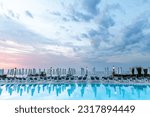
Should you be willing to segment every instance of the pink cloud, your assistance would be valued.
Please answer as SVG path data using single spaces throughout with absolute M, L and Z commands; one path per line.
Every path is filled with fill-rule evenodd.
M 1 52 L 0 55 L 1 55 L 0 58 L 0 67 L 3 68 L 16 68 L 14 67 L 20 68 L 24 67 L 25 68 L 48 68 L 52 66 L 53 67 L 78 67 L 84 65 L 86 65 L 82 63 L 81 65 L 81 62 L 79 58 L 66 57 L 62 55 L 43 54 L 36 53 L 20 54 L 4 53 Z

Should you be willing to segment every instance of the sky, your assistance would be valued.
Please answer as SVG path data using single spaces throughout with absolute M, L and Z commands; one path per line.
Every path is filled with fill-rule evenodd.
M 94 67 L 102 69 L 107 66 L 112 66 L 112 65 L 125 67 L 126 68 L 132 66 L 143 66 L 148 67 L 150 62 L 150 0 L 0 0 L 0 68 L 28 67 L 33 68 L 35 67 L 39 68 L 39 67 L 43 68 L 52 66 L 53 67 Z

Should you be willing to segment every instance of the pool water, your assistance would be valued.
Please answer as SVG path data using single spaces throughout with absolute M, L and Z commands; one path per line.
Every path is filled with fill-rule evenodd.
M 39 100 L 37 99 L 44 100 L 58 100 L 56 99 L 63 100 L 149 100 L 150 98 L 150 86 L 144 85 L 119 85 L 115 84 L 111 85 L 112 84 L 84 84 L 80 83 L 82 84 L 51 84 L 35 85 L 37 84 L 29 85 L 1 85 L 0 88 L 0 99 L 21 100 L 27 99 L 28 100 Z

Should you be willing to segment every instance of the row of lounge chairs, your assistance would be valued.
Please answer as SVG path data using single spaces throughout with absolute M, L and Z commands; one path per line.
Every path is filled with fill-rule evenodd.
M 150 82 L 150 78 L 146 77 L 147 78 L 143 77 L 115 77 L 109 76 L 111 77 L 102 77 L 102 81 L 114 81 L 118 82 L 116 81 L 121 82 Z
M 36 82 L 41 81 L 39 82 L 45 81 L 43 82 L 48 81 L 55 81 L 53 82 L 58 81 L 65 81 L 63 82 L 68 81 L 85 81 L 90 80 L 95 81 L 95 80 L 97 81 L 101 79 L 97 76 L 91 76 L 89 79 L 88 76 L 84 75 L 86 76 L 74 76 L 68 75 L 66 76 L 37 76 L 39 77 L 34 76 L 22 77 L 5 77 L 7 78 L 3 77 L 0 77 L 0 83 L 1 81 L 6 82 Z

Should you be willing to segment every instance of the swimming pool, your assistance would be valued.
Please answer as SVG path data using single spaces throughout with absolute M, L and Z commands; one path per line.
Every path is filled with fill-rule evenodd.
M 149 100 L 150 98 L 150 86 L 146 85 L 129 85 L 109 84 L 87 84 L 83 83 L 77 84 L 79 83 L 75 83 L 73 84 L 39 84 L 41 85 L 36 84 L 24 85 L 26 84 L 16 85 L 8 85 L 10 84 L 0 86 L 0 99 L 21 100 L 27 99 L 28 100 L 74 100 Z

